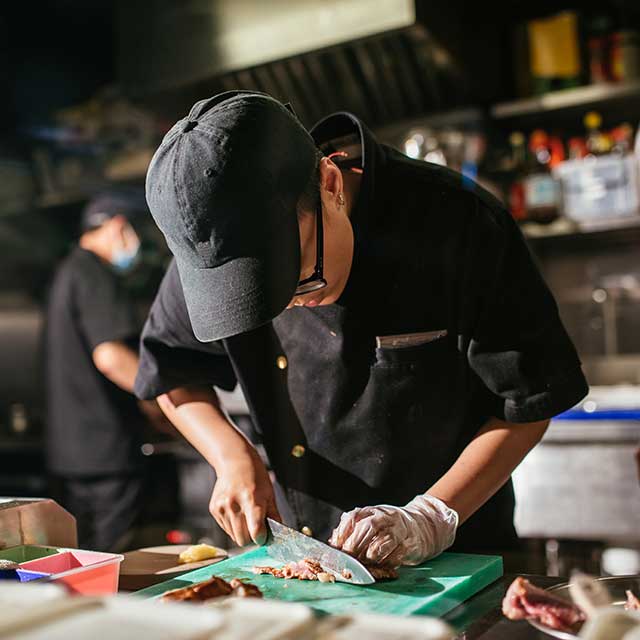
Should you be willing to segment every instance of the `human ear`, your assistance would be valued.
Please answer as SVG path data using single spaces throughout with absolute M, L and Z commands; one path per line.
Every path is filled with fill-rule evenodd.
M 344 191 L 344 187 L 342 173 L 333 161 L 329 158 L 323 157 L 320 162 L 320 178 L 321 190 L 328 192 L 333 198 Z

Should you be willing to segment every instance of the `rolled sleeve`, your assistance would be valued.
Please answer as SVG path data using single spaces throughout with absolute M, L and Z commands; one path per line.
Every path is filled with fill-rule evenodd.
M 166 273 L 147 318 L 140 341 L 140 364 L 134 388 L 135 395 L 141 399 L 152 399 L 177 387 L 195 385 L 214 386 L 230 391 L 236 387 L 236 377 L 224 347 L 220 342 L 205 343 L 199 342 L 194 336 L 189 319 L 177 270 L 173 261 Z
M 493 396 L 491 404 L 495 409 L 495 416 L 510 422 L 530 422 L 548 419 L 572 407 L 587 394 L 588 388 L 576 350 L 561 321 L 556 303 L 541 275 L 516 224 L 506 212 L 492 212 L 491 242 L 485 248 L 492 260 L 485 260 L 489 268 L 475 264 L 475 272 L 480 274 L 477 319 L 468 343 L 467 355 L 470 366 Z

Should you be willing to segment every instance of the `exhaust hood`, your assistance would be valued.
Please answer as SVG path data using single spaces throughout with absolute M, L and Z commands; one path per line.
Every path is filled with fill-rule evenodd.
M 284 102 L 290 102 L 303 123 L 308 126 L 335 110 L 350 110 L 374 128 L 407 120 L 460 103 L 466 85 L 450 55 L 416 19 L 414 0 L 185 0 L 181 2 L 165 0 L 123 2 L 119 5 L 120 81 L 128 95 L 170 121 L 183 115 L 195 101 L 226 90 L 247 89 L 265 92 Z
M 312 51 L 411 25 L 415 22 L 414 0 L 181 0 L 156 0 L 151 2 L 121 2 L 119 6 L 119 28 L 121 51 L 121 69 L 125 84 L 151 91 L 182 86 L 192 82 Z

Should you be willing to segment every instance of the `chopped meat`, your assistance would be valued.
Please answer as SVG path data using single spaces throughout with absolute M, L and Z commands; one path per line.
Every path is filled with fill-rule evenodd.
M 232 594 L 233 588 L 229 583 L 222 579 L 214 576 L 208 580 L 187 587 L 171 590 L 162 595 L 162 600 L 167 601 L 201 601 Z
M 627 600 L 625 604 L 625 609 L 630 611 L 634 611 L 636 610 L 640 611 L 640 599 L 630 590 L 626 590 Z
M 318 580 L 318 574 L 326 573 L 317 560 L 306 558 L 298 562 L 291 562 L 281 567 L 254 567 L 253 572 L 257 574 L 270 574 L 277 578 L 307 580 Z
M 308 558 L 298 562 L 292 562 L 280 567 L 254 567 L 253 572 L 257 574 L 270 574 L 277 578 L 306 580 L 326 582 L 333 581 L 326 578 L 328 574 L 316 560 Z M 369 571 L 376 580 L 391 580 L 398 578 L 398 573 L 396 569 L 392 567 L 376 565 L 366 566 Z M 352 580 L 352 573 L 347 569 L 343 569 L 342 576 L 347 580 Z M 319 577 L 323 574 L 323 578 Z
M 317 578 L 319 582 L 327 583 L 331 583 L 335 582 L 335 578 L 332 574 L 324 572 L 322 572 L 317 574 Z
M 1 559 L 0 560 L 0 571 L 14 571 L 20 568 L 19 564 L 9 560 Z
M 570 631 L 577 624 L 584 621 L 587 616 L 575 605 L 531 584 L 528 580 L 518 576 L 507 591 L 502 604 L 502 610 L 504 615 L 511 620 L 534 619 L 556 630 Z
M 376 581 L 383 580 L 393 580 L 398 578 L 398 573 L 397 569 L 391 566 L 377 565 L 365 565 L 367 569 L 371 574 Z
M 230 584 L 233 589 L 232 596 L 243 597 L 263 598 L 262 593 L 258 587 L 254 585 L 245 583 L 238 579 L 232 579 Z
M 262 597 L 260 590 L 254 585 L 244 583 L 237 579 L 234 579 L 229 583 L 221 578 L 214 576 L 208 580 L 183 588 L 167 591 L 162 597 L 162 601 L 175 601 L 200 602 L 219 597 L 231 595 L 241 597 Z

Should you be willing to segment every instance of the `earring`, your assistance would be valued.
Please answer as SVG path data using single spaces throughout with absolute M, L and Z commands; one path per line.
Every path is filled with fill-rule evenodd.
M 342 192 L 339 192 L 337 196 L 337 201 L 339 206 L 344 206 L 345 204 L 345 198 Z

